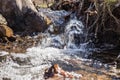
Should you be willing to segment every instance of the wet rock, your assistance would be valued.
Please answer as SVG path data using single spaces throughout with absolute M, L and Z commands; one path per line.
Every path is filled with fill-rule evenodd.
M 1 79 L 3 80 L 12 80 L 9 78 L 4 77 L 4 78 Z
M 0 62 L 5 61 L 7 57 L 9 54 L 6 52 L 0 52 Z
M 64 35 L 55 36 L 54 34 L 52 37 L 51 36 L 50 38 L 48 34 L 46 38 L 45 36 L 45 38 L 42 42 L 41 44 L 43 48 L 43 46 L 46 47 L 53 47 L 61 49 L 63 49 L 65 45 L 65 41 L 63 40 L 65 40 Z M 47 44 L 44 44 L 45 43 Z
M 44 78 L 49 80 L 53 80 L 54 79 L 55 80 L 59 79 L 57 80 L 64 79 L 73 79 L 74 78 L 80 79 L 81 76 L 79 76 L 79 78 L 76 77 L 75 75 L 63 70 L 64 69 L 60 68 L 58 64 L 55 64 L 53 65 L 48 69 L 45 70 Z M 50 79 L 51 77 L 52 79 Z
M 34 32 L 42 32 L 46 30 L 47 26 L 46 22 L 44 20 L 40 14 L 33 12 L 30 10 L 28 10 L 27 14 L 26 12 L 24 16 L 25 22 L 26 26 L 27 24 L 27 29 L 26 29 L 28 33 L 31 32 L 29 33 Z
M 49 32 L 54 33 L 58 33 L 63 32 L 64 25 L 68 20 L 69 22 L 70 15 L 71 13 L 64 10 L 56 11 L 54 11 L 50 9 L 45 9 L 39 8 L 39 13 L 43 16 L 47 23 L 48 24 L 53 24 L 51 25 L 50 26 L 48 30 Z M 67 17 L 66 18 L 66 16 L 67 16 Z M 62 26 L 61 27 L 61 25 L 62 25 Z
M 11 56 L 12 60 L 20 65 L 27 65 L 28 64 L 29 66 L 30 62 L 30 61 L 27 55 L 23 54 L 11 54 Z
M 54 11 L 50 9 L 45 9 L 39 8 L 39 12 L 40 14 L 48 17 L 52 22 L 55 26 L 59 26 L 65 22 L 65 16 L 70 15 L 68 14 L 72 14 L 71 13 L 64 10 Z
M 51 19 L 46 16 L 44 16 L 44 20 L 46 21 L 47 25 L 49 25 L 53 22 L 50 20 Z

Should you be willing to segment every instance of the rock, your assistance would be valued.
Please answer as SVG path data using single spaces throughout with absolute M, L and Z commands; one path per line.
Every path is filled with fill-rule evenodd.
M 0 36 L 3 37 L 12 37 L 13 35 L 13 30 L 9 27 L 6 25 L 0 25 Z
M 42 16 L 47 23 L 49 26 L 50 24 L 48 31 L 49 32 L 55 34 L 62 33 L 64 30 L 64 26 L 67 21 L 69 21 L 70 16 L 71 12 L 68 12 L 64 10 L 56 11 L 58 10 L 54 11 L 50 9 L 45 9 L 39 8 L 39 12 L 41 16 L 42 14 Z M 61 27 L 61 25 L 62 25 L 62 26 Z
M 20 65 L 29 65 L 30 64 L 30 60 L 28 56 L 24 54 L 11 54 L 11 56 L 12 60 Z
M 33 32 L 41 32 L 45 31 L 45 30 L 47 27 L 47 25 L 41 16 L 39 15 L 37 10 L 31 0 L 9 0 L 3 1 L 5 0 L 0 0 L 0 12 L 6 19 L 8 23 L 8 27 L 9 26 L 16 32 L 21 32 L 28 31 L 32 33 Z
M 12 80 L 9 78 L 4 77 L 4 78 L 1 79 L 3 80 Z
M 4 41 L 15 41 L 15 38 L 13 34 L 14 34 L 12 29 L 6 25 L 0 25 L 0 36 L 3 40 Z
M 24 15 L 25 25 L 26 23 L 27 27 L 28 32 L 42 32 L 46 30 L 47 26 L 46 22 L 44 20 L 40 14 L 38 13 L 36 13 L 30 10 L 31 11 L 27 10 L 29 11 Z
M 50 19 L 52 23 L 56 26 L 60 26 L 60 25 L 64 24 L 65 20 L 65 17 L 71 14 L 71 12 L 68 12 L 64 10 L 62 10 L 56 11 L 58 10 L 54 11 L 50 9 L 47 9 L 39 8 L 39 11 L 40 15 L 43 15 L 41 16 L 45 18 L 46 17 Z
M 7 57 L 9 54 L 6 52 L 0 52 L 0 62 L 5 61 Z
M 0 26 L 2 24 L 7 25 L 7 22 L 5 18 L 0 14 Z
M 7 26 L 7 22 L 5 18 L 0 14 L 0 36 L 1 38 L 6 38 L 6 37 L 9 38 L 10 40 L 15 40 L 15 38 L 13 36 L 15 35 L 12 35 L 14 34 L 13 31 L 10 27 Z M 13 38 L 13 39 L 12 39 Z
M 52 22 L 50 18 L 48 18 L 50 17 L 45 14 L 41 12 L 40 14 L 44 19 L 48 26 L 49 25 L 52 23 Z
M 74 78 L 74 76 L 68 72 L 63 70 L 64 69 L 60 68 L 58 64 L 55 64 L 53 65 L 48 69 L 45 70 L 44 78 L 47 79 L 53 77 L 59 77 L 63 76 L 65 78 L 69 78 L 70 79 Z
M 49 25 L 53 22 L 51 20 L 48 16 L 44 16 L 44 20 L 46 21 L 47 25 Z

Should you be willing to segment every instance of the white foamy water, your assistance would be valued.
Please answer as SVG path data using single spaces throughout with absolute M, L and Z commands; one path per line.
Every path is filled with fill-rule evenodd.
M 69 53 L 68 52 L 64 50 L 65 51 L 56 48 L 52 48 L 50 47 L 42 49 L 39 47 L 32 47 L 34 48 L 29 48 L 26 53 L 18 54 L 13 53 L 8 57 L 6 62 L 0 63 L 1 64 L 0 67 L 0 80 L 4 79 L 2 78 L 7 78 L 13 80 L 44 80 L 43 75 L 44 75 L 44 71 L 47 67 L 48 69 L 54 61 L 57 63 L 56 61 L 62 61 L 60 62 L 64 61 L 64 63 L 66 58 L 67 59 L 69 60 L 73 58 L 74 59 L 77 57 L 73 56 L 67 54 L 65 53 Z M 67 64 L 68 64 L 70 63 L 65 63 Z M 74 54 L 74 51 L 73 52 Z
M 74 18 L 75 19 L 72 19 L 68 22 L 64 28 L 64 29 L 63 33 L 59 34 L 55 35 L 57 34 L 50 34 L 48 33 L 44 39 L 43 39 L 41 44 L 43 48 L 44 47 L 53 47 L 63 49 L 82 49 L 80 48 L 85 49 L 86 45 L 90 44 L 88 43 L 90 42 L 85 42 L 85 36 L 86 34 L 84 30 L 84 26 L 82 22 Z
M 64 67 L 69 68 L 69 65 L 75 66 L 65 60 L 70 60 L 75 59 L 83 61 L 82 57 L 85 57 L 86 50 L 85 47 L 87 44 L 83 43 L 84 32 L 83 31 L 84 26 L 81 21 L 75 20 L 77 19 L 73 19 L 69 21 L 65 28 L 65 30 L 63 34 L 57 35 L 47 35 L 47 37 L 42 40 L 41 44 L 36 47 L 29 48 L 26 53 L 19 53 L 21 54 L 12 53 L 9 55 L 7 55 L 7 59 L 4 63 L 2 60 L 0 67 L 0 80 L 3 80 L 3 78 L 14 80 L 44 80 L 43 75 L 44 75 L 44 71 L 45 69 L 50 67 L 52 64 L 57 63 Z M 0 52 L 4 54 L 7 54 L 7 52 Z M 72 71 L 71 69 L 70 71 Z
M 107 69 L 110 67 L 108 65 L 104 65 L 101 62 L 89 60 L 90 59 L 86 59 L 90 53 L 90 52 L 88 51 L 92 49 L 88 46 L 94 46 L 91 41 L 85 42 L 85 38 L 86 34 L 84 30 L 84 26 L 81 21 L 79 21 L 75 19 L 71 19 L 66 25 L 64 29 L 63 33 L 59 34 L 55 35 L 57 34 L 42 33 L 44 37 L 43 38 L 40 43 L 36 47 L 28 48 L 26 53 L 9 53 L 4 51 L 0 51 L 0 80 L 44 80 L 44 75 L 45 69 L 49 68 L 51 65 L 56 63 L 60 65 L 64 70 L 69 71 L 69 72 L 77 77 L 82 77 L 82 75 L 78 74 L 77 75 L 74 71 L 82 69 L 85 69 L 92 72 L 96 70 L 97 69 L 103 68 L 103 65 Z M 94 70 L 89 70 L 88 66 L 92 66 L 96 69 Z M 99 72 L 105 72 L 105 70 L 99 70 Z M 32 37 L 37 39 L 37 36 Z M 80 80 L 78 79 L 73 79 L 76 80 Z M 68 80 L 70 79 L 65 79 Z
M 75 38 L 76 34 L 78 36 L 83 36 L 84 35 L 83 32 L 84 24 L 83 26 L 82 22 L 75 19 L 71 20 L 70 21 L 67 25 L 65 29 L 65 34 L 67 38 L 66 37 L 67 41 L 66 40 L 67 45 L 66 43 L 67 48 L 71 48 L 76 49 L 78 48 L 75 43 Z M 77 37 L 79 40 L 80 42 L 80 37 Z M 81 38 L 81 40 L 82 40 L 82 39 Z M 78 42 L 78 44 L 79 44 L 79 43 Z

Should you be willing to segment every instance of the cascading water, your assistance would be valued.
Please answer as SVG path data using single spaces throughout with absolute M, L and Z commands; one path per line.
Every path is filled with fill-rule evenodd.
M 41 34 L 45 36 L 42 40 L 38 46 L 27 49 L 27 52 L 23 54 L 23 53 L 18 54 L 14 53 L 10 53 L 2 51 L 0 53 L 0 58 L 1 56 L 5 58 L 5 60 L 3 59 L 0 63 L 0 80 L 44 80 L 43 76 L 44 74 L 44 70 L 52 65 L 52 64 L 57 63 L 61 65 L 64 69 L 70 71 L 75 71 L 81 69 L 81 68 L 86 69 L 87 69 L 85 65 L 92 65 L 89 63 L 93 61 L 87 59 L 83 59 L 83 57 L 85 57 L 88 55 L 86 49 L 87 45 L 88 47 L 89 42 L 85 42 L 85 38 L 86 34 L 84 30 L 84 26 L 82 22 L 76 19 L 71 19 L 66 25 L 64 29 L 63 33 L 59 34 L 49 34 L 47 30 L 46 33 Z M 101 63 L 100 62 L 99 67 L 102 67 Z M 77 61 L 77 63 L 74 63 L 74 61 Z M 51 27 L 48 29 L 53 28 L 55 27 Z M 73 72 L 74 76 L 76 74 Z M 73 61 L 73 62 L 71 61 L 72 59 Z M 58 14 L 60 13 L 55 13 Z M 64 14 L 64 11 L 63 12 Z
M 79 44 L 84 42 L 84 38 L 85 36 L 83 31 L 84 27 L 84 26 L 81 21 L 79 21 L 75 19 L 71 20 L 70 21 L 65 28 L 65 34 L 67 39 L 65 40 L 67 40 L 66 43 L 66 47 L 69 48 L 74 48 L 72 49 L 76 48 L 79 49 L 77 48 L 81 45 Z
M 43 45 L 41 46 L 48 46 L 59 47 L 57 48 L 61 47 L 59 48 L 75 49 L 79 49 L 81 44 L 84 43 L 85 43 L 85 34 L 83 30 L 84 28 L 84 26 L 81 21 L 80 21 L 76 19 L 73 19 L 69 21 L 65 27 L 64 33 L 57 35 L 52 35 L 48 34 L 46 38 L 43 40 Z M 45 42 L 47 44 L 44 45 Z
M 84 26 L 81 21 L 75 20 L 77 19 L 73 19 L 69 21 L 66 26 L 65 29 L 64 33 L 63 33 L 59 35 L 51 35 L 48 33 L 42 34 L 47 36 L 42 40 L 41 44 L 36 47 L 31 48 L 27 49 L 27 52 L 23 54 L 19 54 L 11 53 L 10 55 L 6 55 L 10 53 L 5 52 L 1 52 L 1 54 L 7 53 L 4 55 L 8 57 L 6 61 L 1 63 L 0 68 L 0 76 L 1 80 L 4 78 L 7 78 L 13 80 L 43 80 L 43 75 L 45 67 L 47 67 L 54 63 L 60 63 L 56 61 L 62 61 L 67 64 L 69 64 L 64 61 L 64 59 L 68 59 L 77 58 L 76 56 L 70 56 L 74 53 L 76 53 L 76 51 L 70 51 L 66 49 L 78 49 L 78 48 L 80 44 L 78 46 L 78 43 L 83 43 L 82 37 L 84 36 L 83 30 L 84 28 Z M 68 54 L 69 53 L 71 54 Z

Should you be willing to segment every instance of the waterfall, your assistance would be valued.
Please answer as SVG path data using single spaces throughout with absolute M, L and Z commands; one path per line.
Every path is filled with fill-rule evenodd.
M 66 47 L 69 48 L 74 48 L 72 49 L 77 48 L 81 45 L 80 44 L 84 43 L 84 37 L 85 37 L 83 29 L 84 29 L 84 26 L 82 22 L 76 19 L 73 19 L 69 21 L 65 28 L 65 34 L 64 32 L 66 39 Z
M 43 35 L 44 36 L 41 41 L 36 47 L 28 48 L 26 53 L 10 53 L 3 51 L 0 52 L 0 80 L 5 80 L 3 79 L 10 80 L 44 80 L 43 76 L 44 74 L 45 69 L 50 67 L 51 65 L 55 63 L 59 64 L 66 70 L 67 70 L 74 73 L 72 74 L 77 74 L 73 72 L 79 70 L 82 68 L 83 70 L 85 69 L 89 71 L 88 65 L 89 67 L 92 63 L 93 62 L 89 59 L 86 59 L 90 53 L 88 50 L 92 47 L 90 46 L 94 46 L 91 41 L 86 42 L 85 39 L 87 34 L 86 33 L 85 28 L 82 22 L 83 21 L 78 20 L 75 18 L 70 19 L 64 26 L 59 26 L 62 25 L 64 21 L 60 21 L 63 20 L 60 16 L 64 14 L 69 14 L 64 11 L 58 12 L 60 11 L 50 11 L 45 10 L 45 14 L 50 13 L 51 16 L 55 18 L 53 22 L 55 22 L 55 23 L 50 25 L 50 26 L 46 32 L 39 35 Z M 56 25 L 58 26 L 59 25 L 58 29 L 62 30 L 62 33 L 58 34 L 53 34 L 49 33 L 49 31 L 53 32 Z M 103 64 L 102 66 L 100 62 L 97 65 L 97 60 L 95 65 L 94 63 L 94 66 L 98 65 L 99 67 L 99 68 L 103 68 Z M 92 68 L 91 73 L 93 70 Z M 57 15 L 57 19 L 56 17 Z M 77 63 L 74 63 L 75 62 Z M 102 72 L 102 69 L 101 70 Z
M 83 50 L 83 46 L 85 49 L 85 43 L 87 46 L 88 42 L 85 42 L 86 33 L 84 29 L 84 26 L 82 22 L 76 19 L 72 19 L 65 25 L 63 33 L 57 35 L 55 34 L 51 34 L 47 33 L 45 38 L 43 40 L 41 46 L 44 47 L 49 47 L 47 46 L 56 47 L 62 49 L 78 49 L 82 48 Z M 54 27 L 50 27 L 49 30 L 53 30 Z
M 84 43 L 84 41 L 83 37 L 85 36 L 84 33 L 83 28 L 84 30 L 84 26 L 81 21 L 80 21 L 76 19 L 72 19 L 65 25 L 63 33 L 56 35 L 48 33 L 48 32 L 42 34 L 46 37 L 43 38 L 41 43 L 36 47 L 34 47 L 27 49 L 27 52 L 23 54 L 19 53 L 21 54 L 11 53 L 12 54 L 8 55 L 10 53 L 6 52 L 0 52 L 2 55 L 7 56 L 7 60 L 5 61 L 3 60 L 0 64 L 0 80 L 4 78 L 7 78 L 13 80 L 43 80 L 44 69 L 50 66 L 51 66 L 51 64 L 57 63 L 62 65 L 63 64 L 67 64 L 63 66 L 64 68 L 65 66 L 68 67 L 66 65 L 70 65 L 69 63 L 64 60 L 75 59 L 82 59 L 81 56 L 84 56 L 84 52 L 82 52 L 78 49 L 80 48 L 80 44 Z M 77 54 L 80 53 L 82 54 Z M 77 48 L 78 50 L 76 50 Z M 73 55 L 74 54 L 76 55 Z

